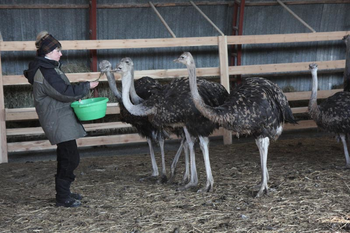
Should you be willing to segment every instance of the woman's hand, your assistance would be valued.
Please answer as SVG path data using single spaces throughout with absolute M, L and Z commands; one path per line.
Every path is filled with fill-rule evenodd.
M 99 82 L 97 81 L 92 81 L 94 82 L 90 82 L 90 89 L 92 89 L 98 86 Z

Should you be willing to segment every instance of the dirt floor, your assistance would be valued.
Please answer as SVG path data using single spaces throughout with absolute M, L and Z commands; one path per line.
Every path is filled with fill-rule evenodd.
M 77 178 L 72 187 L 72 191 L 80 193 L 84 196 L 82 207 L 74 208 L 54 207 L 54 176 L 56 163 L 52 160 L 25 162 L 11 162 L 7 164 L 0 164 L 0 232 L 158 232 L 345 232 L 350 231 L 350 169 L 343 169 L 345 162 L 342 145 L 334 140 L 331 136 L 324 135 L 317 137 L 288 137 L 271 143 L 268 160 L 270 193 L 260 198 L 255 198 L 256 190 L 254 186 L 260 182 L 260 161 L 254 140 L 242 140 L 231 145 L 222 145 L 222 143 L 212 143 L 210 149 L 210 158 L 215 182 L 213 193 L 198 193 L 194 190 L 178 191 L 181 184 L 184 162 L 181 156 L 178 166 L 178 172 L 174 183 L 161 184 L 155 179 L 142 179 L 150 175 L 151 169 L 150 157 L 147 153 L 128 155 L 113 155 L 113 151 L 104 156 L 103 151 L 93 157 L 83 157 L 80 165 L 76 172 Z M 197 168 L 199 172 L 199 189 L 205 185 L 206 178 L 202 155 L 197 147 Z M 168 173 L 174 151 L 167 151 Z M 161 156 L 157 153 L 159 165 Z

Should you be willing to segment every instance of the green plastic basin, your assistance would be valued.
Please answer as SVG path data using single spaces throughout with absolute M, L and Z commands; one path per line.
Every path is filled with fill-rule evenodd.
M 103 117 L 106 115 L 107 103 L 109 99 L 105 97 L 95 97 L 97 98 L 92 98 L 81 100 L 80 102 L 78 101 L 71 103 L 71 107 L 72 107 L 79 120 L 84 121 L 95 120 Z

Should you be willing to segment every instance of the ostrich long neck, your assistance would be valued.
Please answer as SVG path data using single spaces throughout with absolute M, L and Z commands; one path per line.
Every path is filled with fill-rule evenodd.
M 210 106 L 206 105 L 203 100 L 199 93 L 197 85 L 196 68 L 194 62 L 193 62 L 189 65 L 187 65 L 187 69 L 189 74 L 189 80 L 191 93 L 194 103 L 196 107 L 203 115 L 204 116 L 213 122 L 221 124 L 223 124 L 223 118 L 218 115 L 215 111 L 215 109 Z
M 134 81 L 131 82 L 130 91 L 130 95 L 131 99 L 134 104 L 139 104 L 144 101 L 143 100 L 143 99 L 137 95 L 134 84 Z M 131 72 L 132 78 L 133 81 L 134 79 L 134 68 L 132 68 L 130 72 Z
M 312 119 L 316 120 L 317 116 L 318 116 L 319 110 L 317 103 L 317 92 L 318 84 L 317 73 L 317 69 L 313 69 L 311 70 L 312 76 L 312 90 L 311 97 L 309 103 L 308 109 Z
M 110 88 L 114 94 L 118 101 L 119 102 L 123 101 L 122 100 L 122 97 L 120 92 L 118 90 L 116 84 L 115 77 L 113 73 L 109 71 L 107 71 L 106 74 L 108 82 Z
M 123 103 L 126 108 L 131 114 L 139 116 L 144 116 L 148 115 L 153 114 L 155 109 L 153 108 L 148 108 L 148 107 L 141 104 L 134 105 L 130 100 L 130 89 L 133 82 L 132 76 L 131 72 L 127 72 L 122 74 L 122 97 Z

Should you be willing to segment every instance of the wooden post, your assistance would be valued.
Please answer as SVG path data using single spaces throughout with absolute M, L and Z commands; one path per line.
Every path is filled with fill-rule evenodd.
M 222 85 L 226 88 L 229 93 L 230 91 L 230 85 L 229 78 L 228 63 L 229 65 L 228 58 L 228 57 L 227 36 L 219 36 L 218 39 L 219 50 L 220 68 L 220 81 Z M 232 132 L 228 130 L 224 129 L 223 132 L 223 140 L 224 144 L 232 144 Z
M 2 38 L 1 31 L 0 33 L 0 163 L 7 163 L 8 161 L 7 143 L 6 132 L 6 128 L 5 109 L 4 98 L 3 79 L 2 71 L 1 54 L 1 44 L 3 40 Z

